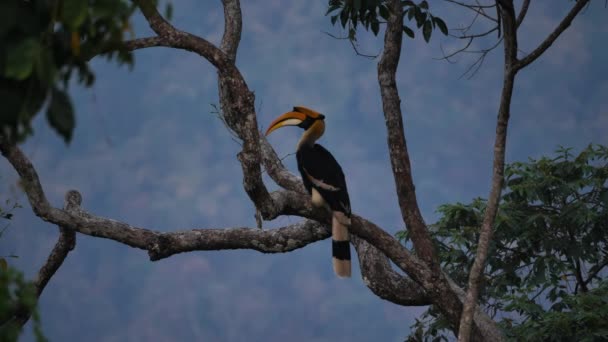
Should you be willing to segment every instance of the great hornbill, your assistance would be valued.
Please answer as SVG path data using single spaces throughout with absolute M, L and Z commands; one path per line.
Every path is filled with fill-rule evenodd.
M 351 213 L 350 202 L 344 175 L 342 169 L 331 153 L 322 146 L 315 143 L 323 134 L 325 129 L 324 115 L 304 107 L 294 107 L 293 111 L 285 113 L 274 120 L 266 132 L 266 136 L 280 127 L 289 126 L 297 126 L 305 130 L 298 143 L 296 155 L 298 167 L 305 187 L 311 196 L 312 203 L 319 207 L 328 207 L 332 212 L 332 260 L 334 272 L 340 277 L 351 277 L 351 263 L 348 228 L 351 223 Z

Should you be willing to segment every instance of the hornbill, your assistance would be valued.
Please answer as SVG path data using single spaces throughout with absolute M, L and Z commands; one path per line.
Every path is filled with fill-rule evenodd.
M 351 277 L 351 263 L 348 228 L 351 223 L 351 213 L 350 202 L 344 175 L 340 166 L 331 153 L 322 146 L 315 143 L 323 134 L 325 129 L 324 115 L 305 107 L 294 107 L 292 111 L 285 113 L 274 120 L 266 132 L 266 136 L 278 128 L 286 126 L 297 126 L 305 130 L 297 145 L 297 164 L 305 187 L 311 196 L 312 204 L 318 207 L 328 207 L 332 212 L 332 260 L 334 272 L 340 277 Z

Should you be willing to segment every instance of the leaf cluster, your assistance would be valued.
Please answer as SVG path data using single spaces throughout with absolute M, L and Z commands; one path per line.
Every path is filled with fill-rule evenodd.
M 325 15 L 329 15 L 332 25 L 334 26 L 339 20 L 341 27 L 348 30 L 348 38 L 353 41 L 356 40 L 356 31 L 359 24 L 367 31 L 371 30 L 373 34 L 377 36 L 380 30 L 380 25 L 384 23 L 388 20 L 391 10 L 386 1 L 376 0 L 330 0 L 328 4 L 328 9 Z M 417 28 L 422 29 L 423 37 L 427 43 L 430 39 L 433 31 L 437 27 L 444 35 L 448 34 L 447 24 L 440 18 L 432 15 L 429 9 L 428 1 L 424 0 L 417 4 L 412 1 L 406 0 L 401 2 L 403 9 L 403 16 L 410 21 L 414 21 Z M 406 35 L 413 39 L 415 35 L 414 31 L 408 26 L 404 24 L 402 29 Z
M 501 317 L 503 326 L 510 337 L 527 340 L 526 334 L 533 330 L 547 334 L 535 340 L 545 340 L 557 336 L 579 340 L 599 334 L 605 334 L 608 328 L 605 274 L 608 267 L 608 147 L 590 145 L 575 157 L 569 149 L 559 148 L 554 158 L 531 159 L 527 162 L 516 162 L 507 166 L 505 172 L 505 189 L 494 226 L 494 236 L 480 291 L 480 302 L 492 316 Z M 478 198 L 467 204 L 459 203 L 442 205 L 437 211 L 443 216 L 430 229 L 440 255 L 444 269 L 460 286 L 466 286 L 468 273 L 473 262 L 486 205 L 486 200 Z M 430 310 L 414 325 L 413 336 L 424 336 L 431 340 L 442 337 L 448 323 L 436 312 Z M 551 328 L 567 321 L 573 324 L 568 331 Z M 598 296 L 604 298 L 588 306 Z M 401 232 L 400 237 L 407 239 L 407 232 Z
M 0 102 L 4 105 L 0 117 L 0 133 L 15 142 L 21 141 L 32 133 L 31 121 L 41 109 L 46 108 L 46 116 L 49 124 L 66 142 L 70 141 L 75 123 L 74 110 L 67 90 L 70 80 L 74 79 L 80 84 L 88 87 L 94 83 L 94 75 L 88 62 L 93 56 L 101 55 L 109 59 L 116 58 L 117 62 L 131 64 L 133 60 L 132 54 L 121 47 L 125 33 L 131 31 L 130 18 L 135 8 L 130 2 L 123 0 L 33 0 L 29 1 L 17 0 L 7 0 L 0 3 Z

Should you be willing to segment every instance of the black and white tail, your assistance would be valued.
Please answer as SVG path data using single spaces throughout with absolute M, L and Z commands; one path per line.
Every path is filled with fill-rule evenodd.
M 349 240 L 350 240 L 348 227 L 351 225 L 351 219 L 341 212 L 333 211 L 332 218 L 332 257 L 333 269 L 337 276 L 344 278 L 351 277 L 351 257 Z

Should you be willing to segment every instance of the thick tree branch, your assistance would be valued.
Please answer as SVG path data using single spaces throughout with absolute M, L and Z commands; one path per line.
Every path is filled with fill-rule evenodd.
M 224 8 L 224 32 L 220 48 L 233 62 L 236 61 L 237 52 L 240 41 L 242 29 L 242 17 L 239 0 L 221 0 Z
M 44 220 L 86 235 L 110 239 L 140 249 L 147 250 L 152 260 L 157 260 L 178 253 L 197 250 L 251 249 L 266 253 L 286 252 L 301 247 L 329 236 L 329 230 L 321 226 L 330 222 L 330 215 L 324 210 L 312 207 L 308 196 L 290 191 L 280 191 L 272 194 L 272 200 L 277 206 L 277 212 L 281 215 L 296 215 L 320 222 L 321 225 L 310 221 L 274 230 L 265 230 L 243 228 L 221 229 L 208 229 L 163 233 L 92 215 L 83 210 L 69 211 L 50 207 L 41 187 L 35 170 L 27 158 L 17 146 L 10 144 L 0 137 L 0 150 L 22 178 L 28 199 L 35 213 Z M 354 214 L 351 229 L 352 234 L 366 241 L 384 254 L 403 271 L 407 273 L 414 283 L 424 288 L 428 298 L 436 305 L 450 312 L 460 312 L 462 305 L 462 297 L 458 291 L 463 291 L 451 282 L 437 282 L 437 275 L 429 269 L 427 265 L 409 252 L 393 237 L 371 222 Z M 413 283 L 401 281 L 389 268 L 381 267 L 381 271 L 372 272 L 366 265 L 385 265 L 384 261 L 374 261 L 375 255 L 371 255 L 372 260 L 366 260 L 366 256 L 360 256 L 363 266 L 362 273 L 370 289 L 389 300 L 406 305 L 420 305 L 425 302 L 425 298 L 417 297 L 421 290 L 415 290 Z M 401 286 L 403 291 L 394 296 L 381 295 L 385 289 L 396 285 Z M 491 320 L 481 312 L 480 325 L 486 324 L 491 332 Z M 49 206 L 45 211 L 39 208 L 45 203 Z M 384 284 L 384 279 L 389 279 L 394 284 Z M 366 250 L 357 242 L 358 251 Z M 491 338 L 491 334 L 483 337 Z
M 206 59 L 217 68 L 220 81 L 220 101 L 226 124 L 234 131 L 243 142 L 243 147 L 238 156 L 243 172 L 243 187 L 264 218 L 272 217 L 276 215 L 272 200 L 263 182 L 260 164 L 261 160 L 256 116 L 254 106 L 254 95 L 249 89 L 245 81 L 234 63 L 240 37 L 241 23 L 241 14 L 238 0 L 223 0 L 226 17 L 226 27 L 222 42 L 223 51 L 206 40 L 202 38 L 176 29 L 160 15 L 152 1 L 148 0 L 132 0 L 138 5 L 151 28 L 161 37 L 160 42 L 165 46 L 193 51 Z
M 66 228 L 62 228 L 62 236 L 68 236 L 76 231 L 82 234 L 110 239 L 134 247 L 147 250 L 151 260 L 159 260 L 175 254 L 191 251 L 234 249 L 250 249 L 265 253 L 279 253 L 291 251 L 331 236 L 329 227 L 315 221 L 329 223 L 329 215 L 308 205 L 301 206 L 308 201 L 308 196 L 288 191 L 277 192 L 272 195 L 274 203 L 281 206 L 281 213 L 305 216 L 316 220 L 309 220 L 282 228 L 264 231 L 250 228 L 204 229 L 165 233 L 131 226 L 125 223 L 94 216 L 81 209 L 73 207 L 70 203 L 80 203 L 80 194 L 75 191 L 70 191 L 67 198 L 69 204 L 65 210 L 50 208 L 41 218 L 46 221 L 63 224 Z M 429 301 L 415 283 L 406 280 L 391 269 L 386 257 L 373 247 L 362 240 L 354 238 L 362 265 L 362 274 L 369 287 L 383 298 L 404 305 L 426 305 Z M 36 209 L 43 203 L 47 203 L 35 170 L 25 155 L 17 147 L 6 142 L 0 136 L 0 150 L 21 176 L 28 175 L 23 181 L 26 186 L 28 198 L 35 212 L 43 212 Z M 359 218 L 359 223 L 364 229 L 381 230 L 370 222 Z M 387 289 L 393 289 L 397 286 L 403 287 L 391 295 Z M 61 250 L 71 245 L 67 239 L 61 245 Z M 391 238 L 384 231 L 384 239 Z M 41 270 L 42 275 L 51 273 Z M 412 268 L 419 263 L 414 260 Z M 41 276 L 42 283 L 46 277 Z M 43 270 L 52 269 L 46 266 Z M 367 235 L 374 235 L 373 231 Z
M 262 161 L 269 176 L 280 186 L 286 189 L 300 193 L 305 194 L 307 193 L 300 178 L 287 170 L 284 166 L 274 150 L 267 140 L 263 135 L 260 135 L 260 144 L 262 155 Z
M 503 27 L 504 47 L 504 77 L 496 129 L 492 181 L 491 188 L 483 220 L 475 259 L 469 274 L 468 288 L 460 323 L 458 341 L 467 342 L 471 339 L 471 329 L 478 298 L 480 281 L 488 254 L 493 231 L 493 227 L 500 199 L 504 178 L 504 168 L 508 122 L 510 115 L 510 108 L 515 76 L 517 71 L 515 67 L 517 50 L 517 28 L 515 13 L 512 0 L 501 0 L 500 5 L 500 14 Z
M 577 0 L 569 12 L 558 25 L 540 45 L 529 54 L 525 57 L 518 61 L 518 63 L 514 66 L 518 70 L 522 69 L 528 65 L 533 62 L 545 52 L 555 41 L 571 24 L 574 19 L 580 12 L 589 2 L 589 0 Z
M 406 306 L 422 306 L 432 304 L 432 301 L 419 284 L 401 275 L 392 269 L 388 258 L 379 250 L 364 240 L 352 235 L 351 240 L 357 251 L 363 280 L 366 285 L 379 297 L 394 303 Z
M 245 227 L 241 228 L 207 229 L 196 229 L 185 231 L 159 234 L 156 244 L 150 247 L 149 252 L 151 260 L 159 260 L 180 253 L 194 251 L 245 249 L 253 250 L 263 253 L 285 253 L 304 247 L 311 243 L 325 239 L 331 235 L 330 229 L 320 223 L 312 220 L 306 220 L 301 222 L 277 229 L 263 230 Z
M 402 115 L 400 106 L 401 102 L 396 83 L 396 73 L 401 53 L 403 19 L 402 14 L 403 10 L 400 1 L 394 0 L 389 3 L 391 11 L 387 24 L 384 41 L 384 51 L 378 65 L 378 79 L 380 87 L 385 119 L 388 135 L 387 140 L 399 204 L 403 220 L 410 233 L 416 253 L 430 265 L 439 271 L 433 244 L 419 209 L 415 192 L 410 162 L 403 126 Z
M 215 46 L 203 38 L 179 30 L 174 27 L 160 15 L 156 8 L 155 4 L 149 0 L 133 0 L 138 6 L 152 29 L 158 36 L 156 39 L 157 46 L 164 46 L 187 50 L 197 53 L 206 59 L 218 69 L 227 73 L 238 72 L 236 68 L 228 56 Z
M 154 36 L 152 37 L 138 38 L 136 39 L 125 41 L 122 47 L 123 48 L 131 51 L 145 48 L 154 47 L 167 46 L 168 42 L 165 38 L 158 36 Z

